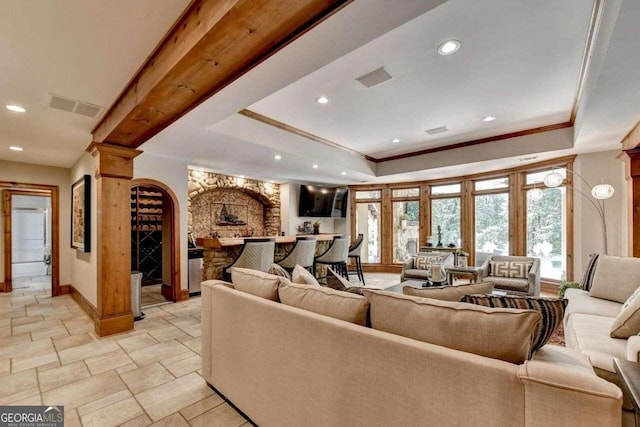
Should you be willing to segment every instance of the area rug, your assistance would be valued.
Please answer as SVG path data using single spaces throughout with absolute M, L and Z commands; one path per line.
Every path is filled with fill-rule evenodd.
M 548 342 L 548 344 L 558 345 L 559 346 L 565 346 L 565 340 L 564 333 L 563 324 L 561 323 L 556 331 L 550 338 Z

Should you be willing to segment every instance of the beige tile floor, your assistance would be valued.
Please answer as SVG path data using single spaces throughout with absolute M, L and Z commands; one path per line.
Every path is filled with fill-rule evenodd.
M 161 290 L 161 284 L 153 285 L 143 286 L 141 290 L 141 308 L 160 304 L 168 302 L 162 295 Z
M 0 405 L 65 405 L 65 426 L 189 426 L 234 426 L 249 425 L 246 420 L 207 386 L 201 375 L 201 298 L 144 309 L 146 318 L 135 323 L 135 331 L 101 339 L 93 333 L 93 324 L 76 303 L 67 295 L 52 298 L 46 284 L 32 283 L 30 287 L 16 290 L 9 294 L 0 294 Z M 399 275 L 379 273 L 366 275 L 367 286 L 385 287 L 398 283 Z

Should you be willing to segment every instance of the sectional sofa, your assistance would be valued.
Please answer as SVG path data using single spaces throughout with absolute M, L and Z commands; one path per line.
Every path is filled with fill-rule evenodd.
M 273 292 L 257 284 L 241 289 L 223 282 L 207 281 L 202 286 L 202 344 L 203 376 L 210 385 L 260 426 L 390 426 L 394 425 L 471 426 L 620 426 L 622 395 L 618 387 L 595 375 L 587 358 L 574 350 L 548 345 L 539 350 L 532 359 L 519 364 L 441 346 L 349 322 L 279 302 Z M 420 303 L 427 299 L 403 295 L 389 296 L 379 292 L 375 297 L 388 298 L 399 304 Z M 468 330 L 454 331 L 449 335 L 474 336 L 474 325 L 468 324 Z M 304 295 L 299 300 L 303 306 L 311 300 Z M 394 311 L 401 323 L 403 314 Z

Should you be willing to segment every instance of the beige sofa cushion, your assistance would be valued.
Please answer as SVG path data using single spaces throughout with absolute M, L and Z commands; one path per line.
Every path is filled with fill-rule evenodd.
M 315 277 L 306 269 L 300 265 L 296 265 L 293 270 L 291 280 L 294 283 L 301 284 L 314 285 L 318 286 L 320 284 Z
M 570 288 L 565 291 L 565 299 L 570 300 L 565 310 L 564 322 L 565 328 L 572 315 L 576 313 L 589 314 L 615 318 L 620 313 L 622 306 L 622 304 L 615 302 L 597 298 L 590 297 L 588 291 Z
M 622 309 L 612 324 L 610 332 L 611 337 L 620 338 L 629 338 L 630 336 L 637 335 L 640 331 L 640 288 L 638 288 L 629 298 L 622 307 Z
M 369 307 L 369 303 L 367 299 L 362 296 L 332 289 L 313 285 L 287 284 L 283 283 L 279 288 L 279 293 L 280 301 L 284 304 L 360 325 L 365 326 Z
M 403 294 L 413 296 L 449 301 L 459 301 L 463 296 L 473 294 L 490 294 L 493 290 L 493 282 L 480 282 L 482 283 L 467 284 L 452 286 L 447 286 L 431 287 L 420 289 L 409 286 L 402 287 Z
M 627 341 L 624 339 L 610 337 L 609 331 L 614 320 L 614 318 L 600 316 L 590 314 L 574 313 L 569 320 L 565 329 L 565 339 L 567 347 L 577 349 L 588 357 L 593 367 L 612 373 L 614 373 L 613 360 L 614 357 L 625 359 L 627 350 Z
M 597 266 L 593 279 L 592 286 L 589 292 L 590 296 L 603 299 L 624 303 L 640 285 L 640 258 L 618 257 L 603 255 L 599 255 Z
M 256 270 L 235 267 L 231 269 L 232 283 L 237 290 L 261 297 L 267 299 L 275 301 L 279 301 L 278 294 L 278 288 L 279 284 L 283 278 Z
M 402 295 L 395 293 L 365 289 L 365 294 L 371 305 L 370 310 L 371 325 L 375 329 L 442 346 L 518 364 L 525 361 L 529 356 L 541 318 L 540 313 L 532 310 L 505 309 L 491 308 L 456 302 L 445 301 Z

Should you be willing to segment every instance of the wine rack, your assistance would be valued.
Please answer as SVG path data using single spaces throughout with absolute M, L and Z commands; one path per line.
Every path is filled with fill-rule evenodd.
M 132 271 L 138 271 L 142 273 L 142 286 L 151 285 L 162 283 L 162 227 L 163 195 L 158 191 L 149 187 L 140 186 L 131 189 L 131 265 Z

